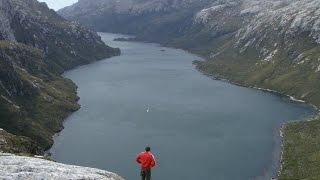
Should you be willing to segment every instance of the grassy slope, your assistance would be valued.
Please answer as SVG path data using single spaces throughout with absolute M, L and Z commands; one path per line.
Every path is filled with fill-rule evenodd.
M 17 136 L 9 133 L 3 130 L 0 130 L 0 149 L 4 152 L 10 153 L 27 155 L 32 154 L 41 154 L 43 153 L 41 149 L 36 142 L 31 140 L 30 138 L 22 136 Z
M 76 87 L 71 81 L 60 76 L 50 72 L 44 61 L 41 51 L 35 48 L 22 44 L 5 41 L 0 41 L 0 74 L 1 78 L 0 95 L 0 127 L 5 129 L 10 133 L 21 136 L 26 136 L 30 138 L 39 145 L 42 149 L 46 149 L 53 143 L 52 138 L 53 134 L 62 129 L 62 120 L 80 107 L 77 103 Z
M 319 47 L 308 47 L 308 44 L 304 44 L 304 49 L 300 49 L 295 47 L 306 54 L 305 63 L 297 65 L 287 58 L 291 48 L 283 48 L 283 51 L 275 57 L 274 62 L 262 62 L 254 49 L 249 49 L 245 52 L 240 54 L 238 49 L 235 49 L 227 45 L 220 55 L 211 60 L 204 62 L 196 62 L 200 70 L 206 73 L 215 75 L 219 77 L 226 78 L 237 83 L 248 86 L 255 86 L 270 89 L 302 99 L 319 107 L 320 105 L 320 74 L 310 69 L 314 69 L 314 64 L 320 55 Z M 284 149 L 283 169 L 280 174 L 280 179 L 320 179 L 320 121 L 320 117 L 313 121 L 305 122 L 299 122 L 286 125 L 284 129 Z
M 284 180 L 300 180 L 305 179 L 316 180 L 320 179 L 320 117 L 318 117 L 312 121 L 308 121 L 295 123 L 286 124 L 284 127 L 284 153 L 283 157 L 282 170 L 279 179 Z

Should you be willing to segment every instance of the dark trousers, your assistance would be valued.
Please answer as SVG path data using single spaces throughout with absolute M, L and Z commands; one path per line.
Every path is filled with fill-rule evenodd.
M 151 180 L 151 169 L 146 169 L 148 170 L 141 170 L 141 176 L 142 180 Z

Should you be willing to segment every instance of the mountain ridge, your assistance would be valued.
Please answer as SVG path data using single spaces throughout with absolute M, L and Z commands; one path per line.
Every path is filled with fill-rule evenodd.
M 305 0 L 301 1 L 293 0 L 280 1 L 276 0 L 232 0 L 228 1 L 220 0 L 204 0 L 199 2 L 183 0 L 176 0 L 169 6 L 165 0 L 144 1 L 126 0 L 121 2 L 126 5 L 123 11 L 117 11 L 121 5 L 115 6 L 107 4 L 111 2 L 115 3 L 118 1 L 106 0 L 94 1 L 90 4 L 83 0 L 75 5 L 62 9 L 58 13 L 70 20 L 74 20 L 87 25 L 101 31 L 125 33 L 131 33 L 135 35 L 137 40 L 151 41 L 188 50 L 207 57 L 208 62 L 198 62 L 198 68 L 210 74 L 214 71 L 218 75 L 229 78 L 236 82 L 251 85 L 255 85 L 270 89 L 274 89 L 278 91 L 307 101 L 315 105 L 320 105 L 320 93 L 317 89 L 320 83 L 318 79 L 320 67 L 317 50 L 319 46 L 320 28 L 319 11 L 320 3 L 315 0 Z M 302 70 L 308 73 L 303 75 L 311 81 L 292 86 L 288 85 L 283 86 L 283 79 L 267 77 L 274 76 L 282 77 L 287 81 L 303 73 Z M 271 70 L 274 63 L 283 68 L 277 70 L 276 74 Z M 232 68 L 236 59 L 242 59 L 238 68 Z M 222 66 L 224 70 L 229 69 L 234 70 L 230 73 L 220 70 Z M 292 69 L 284 72 L 287 65 Z M 73 7 L 79 11 L 73 13 Z M 310 92 L 307 92 L 306 87 L 311 88 Z M 264 71 L 263 75 L 257 71 Z M 302 45 L 299 41 L 303 41 Z
M 109 47 L 103 43 L 100 37 L 97 33 L 76 23 L 67 21 L 52 10 L 49 9 L 45 3 L 40 3 L 35 0 L 0 0 L 0 109 L 0 126 L 10 134 L 1 136 L 14 143 L 21 144 L 20 142 L 35 144 L 38 150 L 30 149 L 30 153 L 43 153 L 46 149 L 50 148 L 53 143 L 52 136 L 63 128 L 63 120 L 69 115 L 80 107 L 77 102 L 78 98 L 76 92 L 77 87 L 72 81 L 60 76 L 64 71 L 80 65 L 87 64 L 101 59 L 106 58 L 120 54 L 120 50 Z M 28 153 L 26 148 L 21 148 L 22 153 Z M 0 146 L 0 150 L 9 150 L 4 146 Z

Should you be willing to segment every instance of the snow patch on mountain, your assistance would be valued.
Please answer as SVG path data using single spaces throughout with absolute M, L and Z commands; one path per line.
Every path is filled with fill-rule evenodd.
M 242 23 L 234 37 L 235 39 L 235 47 L 239 47 L 241 53 L 250 47 L 254 48 L 261 53 L 261 59 L 267 61 L 271 61 L 278 51 L 275 50 L 279 44 L 284 43 L 286 47 L 290 47 L 291 45 L 288 39 L 300 36 L 311 39 L 310 41 L 320 44 L 320 0 L 232 0 L 228 1 L 224 0 L 218 0 L 209 7 L 202 10 L 195 15 L 195 22 L 209 27 L 214 27 L 220 24 L 227 24 L 226 27 L 231 26 L 236 23 L 235 19 L 241 21 Z M 296 58 L 299 54 L 299 52 L 292 52 L 296 54 Z M 215 27 L 210 29 L 216 31 Z M 222 17 L 218 16 L 222 14 L 224 15 Z M 293 59 L 295 55 L 293 54 Z
M 267 57 L 265 57 L 264 61 L 271 61 L 276 54 L 278 53 L 278 49 L 275 50 L 270 53 L 269 54 Z
M 245 40 L 247 41 L 258 34 L 260 34 L 265 27 L 277 27 L 273 30 L 283 29 L 282 33 L 289 34 L 294 34 L 308 32 L 310 36 L 318 43 L 320 43 L 320 0 L 232 0 L 228 1 L 224 0 L 218 0 L 212 4 L 212 6 L 199 11 L 195 16 L 195 21 L 198 23 L 202 23 L 211 26 L 210 23 L 216 23 L 217 19 L 215 17 L 220 13 L 226 13 L 228 10 L 230 16 L 236 16 L 241 17 L 246 16 L 243 21 L 247 21 L 246 25 L 239 30 L 238 37 L 239 41 Z M 246 42 L 242 44 L 248 43 Z
M 211 20 L 215 19 L 215 14 L 221 14 L 225 11 L 232 8 L 233 7 L 237 7 L 235 6 L 239 5 L 239 1 L 233 0 L 229 1 L 219 0 L 215 2 L 210 6 L 210 7 L 202 9 L 202 10 L 195 14 L 195 22 L 198 23 L 209 24 L 209 26 L 212 26 L 210 21 Z M 233 12 L 232 11 L 229 15 L 231 16 Z
M 195 18 L 197 22 L 205 23 L 209 23 L 207 22 L 209 21 L 212 14 L 220 11 L 222 11 L 228 6 L 225 4 L 219 4 L 221 5 L 216 5 L 202 10 L 198 13 L 196 14 L 196 18 Z
M 265 29 L 265 26 L 276 27 L 274 30 L 283 30 L 279 33 L 283 33 L 285 35 L 292 35 L 299 34 L 307 32 L 316 42 L 320 43 L 320 0 L 297 0 L 275 1 L 269 0 L 267 1 L 244 1 L 245 7 L 251 7 L 245 9 L 241 11 L 242 13 L 247 12 L 255 12 L 256 16 L 249 22 L 247 26 L 241 29 L 241 37 L 239 37 L 240 40 L 244 40 L 261 33 L 262 29 Z

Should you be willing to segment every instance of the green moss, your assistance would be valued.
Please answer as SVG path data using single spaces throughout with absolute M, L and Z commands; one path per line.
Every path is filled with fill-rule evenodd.
M 279 177 L 280 180 L 292 180 L 297 179 L 313 180 L 320 179 L 320 118 L 318 117 L 311 121 L 299 122 L 287 124 L 285 125 L 283 130 L 284 134 L 284 143 L 283 141 L 284 149 L 283 160 L 281 173 Z

